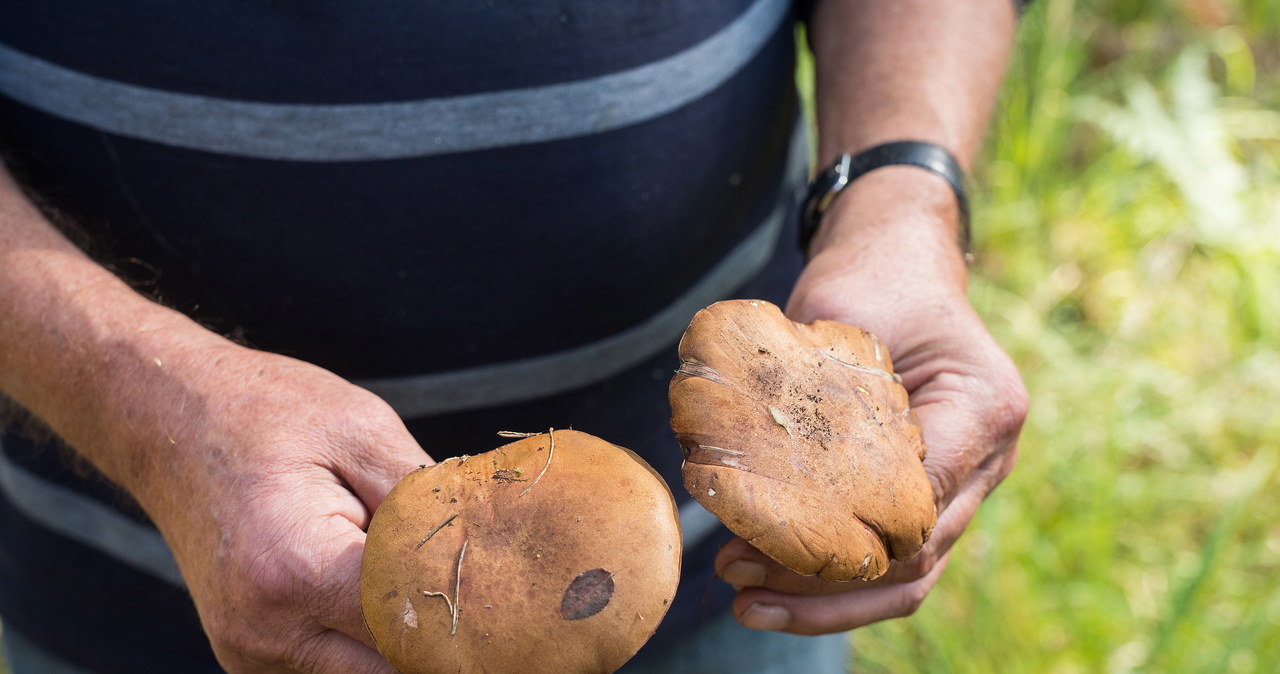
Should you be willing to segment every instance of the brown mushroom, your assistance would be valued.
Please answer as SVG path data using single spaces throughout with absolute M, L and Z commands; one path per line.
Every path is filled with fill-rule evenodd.
M 651 637 L 674 597 L 680 569 L 681 540 L 675 503 L 663 479 L 636 454 L 582 432 L 555 430 L 528 437 L 483 454 L 451 459 L 410 473 L 390 493 L 371 520 L 362 563 L 360 589 L 363 616 L 380 652 L 401 672 L 611 672 L 621 666 Z
M 670 384 L 673 429 L 685 453 L 684 480 L 687 491 L 737 535 L 796 573 L 838 581 L 876 578 L 886 571 L 890 559 L 907 559 L 918 553 L 937 521 L 933 493 L 922 464 L 926 452 L 921 429 L 884 345 L 875 336 L 855 327 L 831 321 L 798 324 L 786 318 L 774 304 L 757 300 L 737 300 L 714 304 L 696 315 L 679 344 L 680 368 Z

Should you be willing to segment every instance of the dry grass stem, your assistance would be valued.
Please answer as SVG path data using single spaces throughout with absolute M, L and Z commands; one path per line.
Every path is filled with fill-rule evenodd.
M 541 431 L 535 432 L 502 431 L 498 431 L 497 434 L 499 437 L 510 438 L 524 438 L 533 437 L 541 434 Z
M 440 597 L 444 599 L 451 616 L 451 635 L 456 635 L 459 620 L 460 604 L 461 567 L 468 544 L 465 538 L 459 552 L 455 574 L 455 584 L 453 600 L 443 592 L 422 591 L 423 597 Z M 445 523 L 454 518 L 450 517 Z M 445 525 L 441 524 L 437 529 Z
M 460 610 L 460 596 L 461 570 L 463 561 L 467 547 L 468 542 L 465 538 L 460 550 L 455 575 L 455 591 L 454 600 L 452 608 L 452 618 L 451 635 L 456 635 Z
M 546 462 L 543 468 L 534 480 L 524 489 L 520 492 L 519 496 L 523 496 L 536 485 L 547 471 L 553 458 L 555 446 L 554 428 L 548 428 L 548 434 L 550 443 L 548 457 Z
M 432 537 L 444 527 L 450 524 L 458 515 L 455 513 L 437 525 L 416 544 L 414 548 L 415 550 L 419 549 Z

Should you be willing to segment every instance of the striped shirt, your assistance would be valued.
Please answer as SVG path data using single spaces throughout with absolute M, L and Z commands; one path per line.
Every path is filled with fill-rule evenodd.
M 808 164 L 793 84 L 792 6 L 785 0 L 694 1 L 669 3 L 387 1 L 359 7 L 331 0 L 170 4 L 139 0 L 4 0 L 0 28 L 0 126 L 10 166 L 23 181 L 83 226 L 109 263 L 190 315 L 254 345 L 319 364 L 382 395 L 435 454 L 480 452 L 500 444 L 494 430 L 575 427 L 638 451 L 664 475 L 680 500 L 687 547 L 683 588 L 648 652 L 665 649 L 726 607 L 731 589 L 710 579 L 710 560 L 727 534 L 679 488 L 680 452 L 667 427 L 666 384 L 675 365 L 674 343 L 695 310 L 726 296 L 752 296 L 782 302 L 801 261 L 786 230 Z M 0 454 L 0 613 L 6 626 L 77 667 L 95 671 L 217 671 L 172 558 L 146 516 L 99 476 L 70 468 L 62 454 L 9 431 Z

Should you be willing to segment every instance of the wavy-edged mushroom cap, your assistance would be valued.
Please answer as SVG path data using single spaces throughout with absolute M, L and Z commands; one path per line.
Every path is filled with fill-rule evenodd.
M 480 455 L 451 459 L 410 473 L 392 490 L 371 520 L 362 563 L 360 589 L 363 616 L 380 652 L 403 674 L 446 672 L 612 672 L 622 665 L 651 637 L 674 598 L 680 570 L 681 539 L 676 506 L 666 483 L 636 454 L 582 432 L 555 430 L 520 440 Z
M 683 474 L 687 491 L 737 535 L 796 573 L 837 581 L 878 578 L 892 559 L 908 559 L 919 551 L 937 521 L 933 493 L 922 463 L 926 452 L 921 429 L 884 345 L 873 335 L 855 327 L 827 320 L 802 325 L 787 319 L 775 305 L 761 300 L 734 300 L 715 304 L 697 313 L 679 344 L 680 368 L 671 383 L 672 427 L 686 455 Z

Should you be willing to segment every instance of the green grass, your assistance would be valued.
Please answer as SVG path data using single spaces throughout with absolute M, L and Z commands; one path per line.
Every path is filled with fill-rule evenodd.
M 1280 1 L 1185 0 L 1171 3 L 1038 0 L 1022 21 L 1018 49 L 978 176 L 974 226 L 979 253 L 971 295 L 997 337 L 1019 364 L 1032 396 L 1032 411 L 1022 437 L 1019 467 L 985 504 L 961 542 L 940 585 L 917 615 L 856 631 L 857 672 L 1280 672 L 1280 433 L 1280 100 Z

